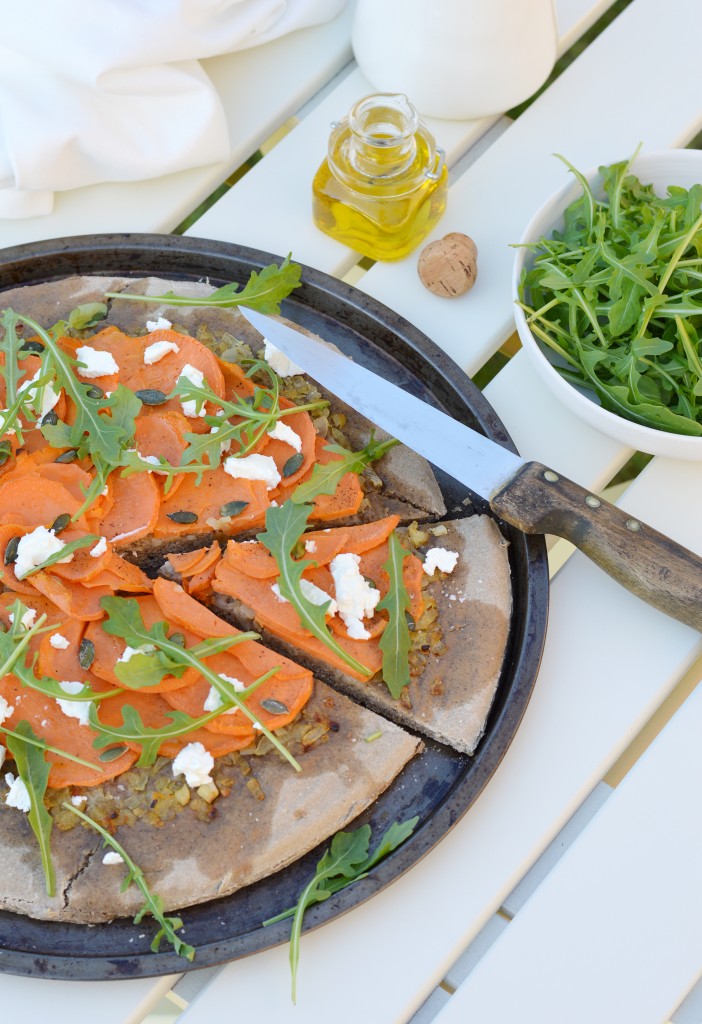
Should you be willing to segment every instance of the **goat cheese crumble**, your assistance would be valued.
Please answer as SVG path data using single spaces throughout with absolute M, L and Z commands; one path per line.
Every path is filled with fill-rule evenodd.
M 264 359 L 277 374 L 282 377 L 287 377 L 303 373 L 303 369 L 296 364 L 291 360 L 281 351 L 271 344 L 271 342 L 264 338 Z
M 274 488 L 281 482 L 281 477 L 274 460 L 271 456 L 252 454 L 244 457 L 228 457 L 223 464 L 224 471 L 234 479 L 260 480 L 264 482 L 268 491 Z
M 338 605 L 338 613 L 345 625 L 350 639 L 370 639 L 370 634 L 363 625 L 362 619 L 373 615 L 381 597 L 380 591 L 368 583 L 361 574 L 359 567 L 361 559 L 359 555 L 352 553 L 340 553 L 331 562 L 329 567 L 334 580 L 336 600 Z
M 317 606 L 322 606 L 329 602 L 329 607 L 324 614 L 332 616 L 337 615 L 337 602 L 333 597 L 311 582 L 303 578 L 300 581 L 300 588 L 303 595 L 313 604 Z M 277 600 L 282 603 L 289 603 L 285 597 L 281 594 L 278 583 L 271 586 L 272 591 Z
M 167 330 L 172 327 L 172 323 L 165 317 L 160 317 L 155 321 L 146 320 L 146 328 L 150 333 L 159 330 Z
M 12 773 L 6 773 L 5 780 L 9 788 L 9 790 L 5 797 L 7 806 L 15 808 L 27 814 L 31 809 L 31 799 L 24 781 L 19 777 L 16 778 Z
M 458 553 L 444 548 L 435 547 L 428 550 L 423 563 L 423 570 L 428 576 L 433 576 L 437 568 L 443 573 L 451 573 L 454 569 L 457 563 L 459 557 Z
M 28 607 L 21 617 L 20 622 L 21 626 L 28 631 L 32 626 L 36 618 L 36 611 Z M 10 612 L 9 617 L 10 624 L 14 624 L 14 620 L 15 618 L 14 613 Z
M 96 558 L 100 556 L 106 552 L 107 548 L 107 541 L 105 537 L 101 537 L 94 547 L 89 550 L 89 555 Z
M 66 650 L 69 646 L 69 640 L 60 633 L 53 633 L 49 640 L 50 646 L 55 649 Z
M 39 526 L 30 532 L 21 537 L 17 547 L 17 554 L 14 566 L 15 573 L 18 579 L 22 578 L 33 569 L 40 565 L 53 555 L 61 551 L 66 546 L 55 535 L 53 531 L 43 526 Z M 73 559 L 73 552 L 58 561 L 62 564 L 69 562 Z
M 119 366 L 110 352 L 96 349 L 87 345 L 77 348 L 76 353 L 79 364 L 76 370 L 80 376 L 87 379 L 92 379 L 119 373 Z
M 103 856 L 102 863 L 106 865 L 115 865 L 124 863 L 124 859 L 118 852 L 114 851 L 109 851 Z
M 198 387 L 202 386 L 204 382 L 204 373 L 190 364 L 186 364 L 180 371 L 179 379 L 185 377 L 189 382 Z M 182 410 L 185 416 L 191 418 L 195 418 L 203 415 L 204 409 L 204 402 L 197 399 L 181 401 Z M 202 407 L 198 412 L 198 406 Z
M 201 743 L 194 742 L 186 745 L 178 754 L 172 763 L 172 770 L 173 776 L 184 775 L 188 786 L 195 788 L 212 782 L 210 774 L 214 766 L 214 759 Z
M 302 450 L 302 438 L 288 425 L 281 420 L 278 420 L 273 429 L 267 432 L 267 436 L 275 440 L 279 440 L 289 445 L 299 454 Z
M 157 341 L 148 346 L 144 351 L 143 361 L 145 365 L 152 365 L 158 362 L 171 352 L 179 352 L 180 348 L 176 343 L 168 341 Z M 155 330 L 160 328 L 152 327 Z

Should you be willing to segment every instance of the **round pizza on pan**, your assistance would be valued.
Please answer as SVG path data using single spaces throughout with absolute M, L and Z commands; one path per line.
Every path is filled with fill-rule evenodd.
M 5 783 L 0 799 L 0 908 L 42 919 L 94 923 L 141 912 L 144 889 L 163 911 L 222 897 L 275 872 L 348 824 L 376 799 L 421 748 L 424 736 L 470 755 L 479 743 L 497 686 L 508 639 L 512 597 L 506 541 L 491 517 L 451 518 L 429 465 L 319 387 L 262 339 L 235 310 L 196 305 L 214 291 L 207 285 L 149 279 L 78 277 L 4 292 L 0 360 L 0 628 L 0 755 Z M 247 286 L 254 302 L 268 289 L 273 312 L 296 281 L 288 263 L 265 270 Z

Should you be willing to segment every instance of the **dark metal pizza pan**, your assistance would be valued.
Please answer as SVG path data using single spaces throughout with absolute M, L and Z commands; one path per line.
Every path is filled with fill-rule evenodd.
M 533 687 L 542 652 L 547 619 L 548 579 L 544 539 L 529 537 L 500 522 L 508 539 L 514 594 L 510 641 L 502 677 L 484 736 L 474 757 L 462 755 L 431 741 L 358 822 L 369 821 L 375 838 L 393 821 L 419 815 L 420 822 L 412 837 L 365 879 L 308 911 L 305 928 L 317 926 L 360 904 L 413 865 L 439 841 L 472 804 L 500 762 L 519 725 Z M 361 362 L 514 451 L 512 441 L 493 409 L 458 366 L 425 335 L 391 310 L 357 290 L 313 269 L 303 268 L 303 286 L 282 306 L 284 314 L 334 343 Z M 174 236 L 128 234 L 72 237 L 0 250 L 0 290 L 80 274 L 156 276 L 197 280 L 206 277 L 214 284 L 246 281 L 251 272 L 281 258 L 260 251 L 207 240 Z M 127 919 L 93 927 L 40 921 L 0 911 L 0 970 L 26 976 L 92 980 L 143 977 L 182 972 L 189 964 L 171 952 L 151 953 L 149 919 L 137 926 Z M 264 929 L 259 923 L 295 903 L 324 848 L 324 844 L 283 871 L 229 897 L 187 909 L 185 939 L 198 950 L 193 969 L 220 963 L 287 941 L 289 921 Z M 465 515 L 467 498 L 479 512 L 490 512 L 485 503 L 448 477 L 440 476 L 448 509 Z

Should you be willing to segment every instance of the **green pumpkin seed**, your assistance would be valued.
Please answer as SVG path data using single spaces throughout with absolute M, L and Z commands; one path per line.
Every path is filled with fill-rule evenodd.
M 117 747 L 111 747 L 104 750 L 99 754 L 99 761 L 104 763 L 113 761 L 122 756 L 128 749 L 126 746 L 121 746 Z
M 88 398 L 95 399 L 100 399 L 105 397 L 105 393 L 103 389 L 96 385 L 91 385 L 87 387 L 85 394 Z
M 276 715 L 289 714 L 289 708 L 282 702 L 272 698 L 267 698 L 261 701 L 261 706 L 271 714 Z
M 178 511 L 171 513 L 167 513 L 168 518 L 177 523 L 182 524 L 192 524 L 197 522 L 198 517 L 195 513 L 187 511 Z
M 136 397 L 140 399 L 144 405 L 151 406 L 157 406 L 165 403 L 168 399 L 167 395 L 159 389 L 142 389 L 135 392 Z
M 58 456 L 53 462 L 63 464 L 71 463 L 78 458 L 78 453 L 77 449 L 68 449 Z
M 58 416 L 54 410 L 49 410 L 44 416 L 40 422 L 40 426 L 49 425 L 56 425 L 58 422 Z
M 301 466 L 304 460 L 304 455 L 301 453 L 296 453 L 287 460 L 283 467 L 283 477 L 287 477 L 295 473 Z
M 80 644 L 78 658 L 80 666 L 85 670 L 89 670 L 93 663 L 95 655 L 95 651 L 93 642 L 85 637 Z
M 7 565 L 15 562 L 17 557 L 18 545 L 21 537 L 18 535 L 12 537 L 7 543 L 4 556 L 4 564 Z
M 177 632 L 168 637 L 169 641 L 182 647 L 185 647 L 185 643 L 186 639 L 183 633 Z
M 63 513 L 56 517 L 50 529 L 55 534 L 59 533 L 67 527 L 71 520 L 71 516 L 70 513 Z
M 19 351 L 19 356 L 27 356 L 31 354 L 41 354 L 44 350 L 44 344 L 35 340 L 29 340 L 24 342 Z
M 11 443 L 8 441 L 0 441 L 0 465 L 2 465 L 7 461 L 11 454 Z
M 248 507 L 249 501 L 234 500 L 223 504 L 220 508 L 220 515 L 224 517 L 235 516 L 241 513 L 244 509 Z

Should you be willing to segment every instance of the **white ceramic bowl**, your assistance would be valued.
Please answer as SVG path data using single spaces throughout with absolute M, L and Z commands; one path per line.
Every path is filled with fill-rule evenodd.
M 516 326 L 524 349 L 543 382 L 562 403 L 592 427 L 630 447 L 651 454 L 689 460 L 702 460 L 702 438 L 672 433 L 638 424 L 602 408 L 596 394 L 580 389 L 566 381 L 553 367 L 559 359 L 554 352 L 535 338 L 529 327 L 523 310 L 515 305 Z M 702 150 L 668 150 L 639 156 L 632 164 L 631 170 L 644 184 L 651 183 L 658 194 L 665 195 L 669 184 L 688 188 L 697 183 L 702 183 Z M 552 197 L 538 210 L 524 231 L 521 242 L 538 242 L 540 238 L 563 228 L 563 211 L 582 191 L 577 181 L 573 181 Z M 526 249 L 517 249 L 513 277 L 513 296 L 517 299 L 522 269 L 533 261 L 533 255 Z M 603 197 L 600 172 L 594 171 L 586 175 L 597 198 Z

